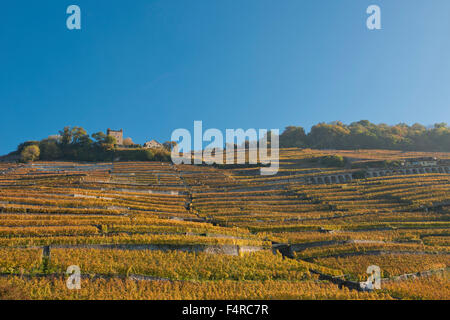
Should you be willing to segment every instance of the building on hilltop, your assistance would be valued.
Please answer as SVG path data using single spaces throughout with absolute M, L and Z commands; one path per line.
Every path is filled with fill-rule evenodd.
M 117 130 L 111 130 L 109 127 L 107 130 L 107 135 L 110 136 L 114 137 L 116 140 L 117 145 L 123 145 L 123 129 Z
M 152 140 L 144 143 L 144 148 L 161 148 L 164 146 L 155 140 Z

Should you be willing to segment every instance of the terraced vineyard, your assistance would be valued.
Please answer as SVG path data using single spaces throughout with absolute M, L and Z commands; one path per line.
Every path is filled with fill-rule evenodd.
M 281 149 L 280 172 L 274 176 L 260 176 L 257 168 L 221 168 L 152 162 L 79 163 L 59 162 L 38 162 L 30 164 L 0 163 L 0 287 L 12 288 L 10 294 L 32 299 L 363 299 L 450 299 L 449 269 L 450 257 L 450 175 L 444 168 L 422 173 L 392 171 L 389 175 L 370 177 L 360 174 L 364 170 L 353 167 L 325 167 L 311 160 L 328 154 L 342 155 L 360 164 L 432 155 L 379 150 L 359 151 L 329 151 Z M 369 292 L 360 290 L 356 285 L 368 277 L 366 270 L 370 264 L 381 268 L 382 289 Z M 72 265 L 79 265 L 83 278 L 80 291 L 66 289 L 66 269 Z M 450 153 L 432 154 L 447 163 L 450 158 Z

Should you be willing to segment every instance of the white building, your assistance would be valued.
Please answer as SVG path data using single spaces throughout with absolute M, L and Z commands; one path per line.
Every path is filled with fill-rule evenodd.
M 145 142 L 143 146 L 145 147 L 143 148 L 161 148 L 164 146 L 155 140 L 150 140 L 152 141 Z

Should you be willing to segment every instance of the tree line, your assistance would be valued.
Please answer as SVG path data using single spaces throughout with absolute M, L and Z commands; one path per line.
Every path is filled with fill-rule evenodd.
M 420 124 L 408 125 L 403 123 L 391 126 L 386 124 L 374 124 L 366 120 L 362 120 L 348 125 L 338 121 L 330 123 L 321 123 L 314 125 L 308 134 L 301 126 L 287 126 L 279 137 L 279 144 L 281 148 L 293 147 L 319 149 L 384 149 L 410 151 L 450 152 L 450 127 L 445 123 L 438 123 L 428 128 Z M 102 132 L 97 132 L 90 135 L 81 127 L 65 127 L 58 134 L 39 141 L 28 141 L 20 144 L 14 154 L 20 156 L 21 161 L 27 162 L 37 160 L 110 161 L 118 159 L 124 161 L 170 161 L 170 152 L 176 143 L 167 141 L 162 149 L 145 149 L 134 143 L 128 138 L 123 141 L 129 148 L 117 148 L 115 137 L 109 136 Z M 269 132 L 268 141 L 270 142 L 272 136 Z
M 44 160 L 48 161 L 57 160 L 86 161 L 112 161 L 116 160 L 127 161 L 170 161 L 170 149 L 172 145 L 170 142 L 164 143 L 164 148 L 156 149 L 145 149 L 138 145 L 134 144 L 128 140 L 128 148 L 117 148 L 116 139 L 101 132 L 97 132 L 89 135 L 83 127 L 64 127 L 58 134 L 39 141 L 28 141 L 20 144 L 14 154 L 20 156 L 20 161 L 25 162 L 40 160 Z
M 338 121 L 330 123 L 320 123 L 313 126 L 307 135 L 305 131 L 302 127 L 296 126 L 287 126 L 279 138 L 280 147 L 293 147 L 319 149 L 384 149 L 410 151 L 419 151 L 450 152 L 450 127 L 445 123 L 436 123 L 433 127 L 429 128 L 417 123 L 410 126 L 403 123 L 391 126 L 386 124 L 374 124 L 366 120 L 362 120 L 348 125 Z

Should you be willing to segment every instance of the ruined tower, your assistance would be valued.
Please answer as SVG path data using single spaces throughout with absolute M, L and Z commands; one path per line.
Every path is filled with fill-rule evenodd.
M 123 145 L 123 129 L 117 130 L 111 130 L 109 127 L 107 130 L 107 135 L 110 136 L 114 137 L 116 140 L 117 145 Z

